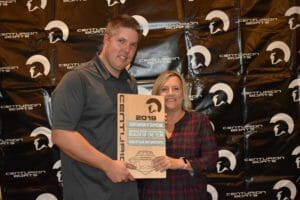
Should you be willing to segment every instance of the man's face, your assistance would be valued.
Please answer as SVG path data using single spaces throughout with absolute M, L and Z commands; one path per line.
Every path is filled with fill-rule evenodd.
M 136 52 L 138 43 L 138 33 L 134 30 L 129 28 L 121 27 L 120 27 L 112 34 L 111 35 L 105 34 L 103 43 L 104 43 L 103 49 L 101 54 L 101 58 L 104 63 L 105 67 L 109 70 L 112 75 L 118 76 L 123 69 L 130 64 Z

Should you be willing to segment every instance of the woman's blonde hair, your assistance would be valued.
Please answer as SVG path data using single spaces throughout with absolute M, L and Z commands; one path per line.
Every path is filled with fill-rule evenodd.
M 192 104 L 190 100 L 186 83 L 182 75 L 181 75 L 176 71 L 174 71 L 168 70 L 164 72 L 159 76 L 158 76 L 154 83 L 152 90 L 152 94 L 155 95 L 159 95 L 160 90 L 169 78 L 174 76 L 179 78 L 181 82 L 182 86 L 183 94 L 183 104 L 182 106 L 183 110 L 187 111 L 191 111 L 192 109 Z

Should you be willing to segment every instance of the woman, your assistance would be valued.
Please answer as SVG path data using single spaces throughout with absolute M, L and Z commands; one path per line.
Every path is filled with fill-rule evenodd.
M 215 168 L 217 159 L 217 146 L 212 127 L 207 116 L 203 114 L 191 111 L 191 103 L 188 96 L 185 82 L 182 76 L 178 73 L 174 71 L 166 71 L 157 78 L 154 84 L 152 92 L 153 95 L 161 95 L 165 97 L 165 109 L 167 114 L 166 133 L 166 156 L 162 156 L 156 157 L 153 161 L 154 170 L 162 171 L 167 170 L 167 179 L 146 179 L 142 181 L 141 198 L 145 200 L 165 200 L 170 199 L 175 200 L 181 200 L 185 199 L 190 200 L 202 200 L 206 199 L 206 193 L 207 182 L 204 172 Z

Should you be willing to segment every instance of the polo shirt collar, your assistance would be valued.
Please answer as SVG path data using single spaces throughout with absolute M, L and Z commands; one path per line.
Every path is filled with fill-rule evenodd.
M 114 78 L 104 66 L 104 65 L 99 57 L 98 53 L 94 58 L 94 62 L 97 68 L 99 73 L 104 79 L 105 80 L 109 79 L 110 77 Z M 119 79 L 125 79 L 125 80 L 130 78 L 130 76 L 126 69 L 122 70 L 121 75 L 120 73 Z

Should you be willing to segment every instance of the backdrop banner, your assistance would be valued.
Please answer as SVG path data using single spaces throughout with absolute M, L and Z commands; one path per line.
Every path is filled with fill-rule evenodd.
M 217 138 L 219 159 L 215 171 L 207 174 L 208 180 L 207 192 L 212 200 L 275 199 L 300 199 L 300 47 L 299 39 L 300 23 L 300 0 L 268 0 L 245 1 L 241 0 L 155 0 L 62 0 L 58 1 L 44 0 L 0 0 L 0 173 L 0 199 L 7 200 L 41 200 L 45 199 L 62 200 L 62 174 L 59 152 L 51 140 L 51 94 L 61 79 L 66 73 L 92 58 L 100 51 L 106 23 L 111 17 L 124 13 L 133 16 L 142 28 L 142 38 L 133 62 L 128 68 L 129 73 L 137 78 L 139 94 L 150 94 L 153 83 L 157 76 L 168 69 L 180 72 L 186 80 L 193 107 L 197 112 L 205 113 L 209 116 Z

